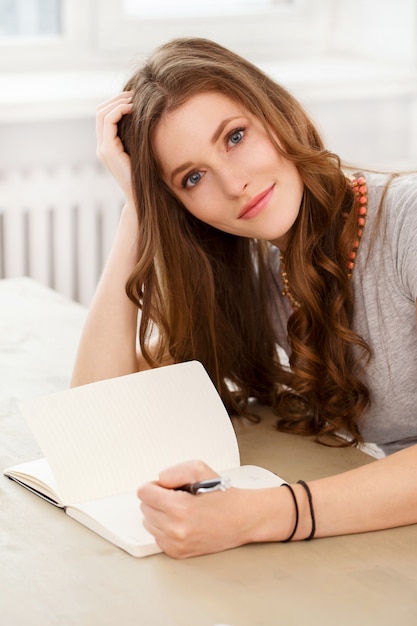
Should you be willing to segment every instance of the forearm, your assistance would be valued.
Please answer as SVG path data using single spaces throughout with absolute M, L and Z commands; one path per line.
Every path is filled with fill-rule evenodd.
M 366 532 L 417 523 L 417 483 L 415 479 L 415 469 L 417 465 L 417 445 L 403 451 L 348 472 L 317 480 L 308 483 L 312 494 L 316 529 L 315 537 L 323 537 Z M 273 489 L 275 493 L 275 502 L 266 491 L 258 507 L 258 522 L 252 526 L 251 541 L 281 541 L 288 537 L 295 521 L 294 504 L 286 488 Z M 301 485 L 295 484 L 293 487 L 299 507 L 299 525 L 293 540 L 305 539 L 311 532 L 311 516 L 306 492 Z
M 311 483 L 317 518 L 317 536 L 329 536 L 377 530 L 417 523 L 417 483 L 415 479 L 415 473 L 417 466 L 417 446 L 413 446 L 393 455 L 343 474 Z
M 135 211 L 126 205 L 123 209 L 114 244 L 92 301 L 81 337 L 70 386 L 76 386 L 99 380 L 131 373 L 137 370 L 136 342 L 138 309 L 127 296 L 125 290 L 126 282 L 136 263 L 137 245 L 137 220 Z
M 166 553 L 177 558 L 182 558 L 214 552 L 253 542 L 284 542 L 293 535 L 293 540 L 303 540 L 310 536 L 312 528 L 311 510 L 306 490 L 302 484 L 291 485 L 297 504 L 296 510 L 291 490 L 284 486 L 265 489 L 233 489 L 197 497 L 173 489 L 177 485 L 193 482 L 217 475 L 205 463 L 195 461 L 178 465 L 161 472 L 158 482 L 145 484 L 138 490 L 145 526 Z M 354 470 L 331 477 L 308 482 L 312 497 L 316 530 L 315 537 L 322 537 L 358 533 L 417 523 L 417 488 L 414 469 L 417 465 L 417 445 L 404 451 Z

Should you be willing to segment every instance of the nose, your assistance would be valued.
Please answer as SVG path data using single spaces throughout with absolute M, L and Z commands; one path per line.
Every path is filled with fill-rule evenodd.
M 219 173 L 220 182 L 225 194 L 231 197 L 241 197 L 245 192 L 249 184 L 249 176 L 242 168 L 236 167 L 221 168 L 223 169 Z

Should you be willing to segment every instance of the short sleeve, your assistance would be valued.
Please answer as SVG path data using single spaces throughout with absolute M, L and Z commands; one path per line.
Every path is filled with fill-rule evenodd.
M 388 192 L 387 199 L 390 205 L 390 212 L 389 227 L 391 231 L 389 238 L 392 242 L 394 255 L 396 262 L 398 279 L 405 294 L 415 302 L 417 298 L 417 174 L 401 177 L 392 183 L 392 189 Z

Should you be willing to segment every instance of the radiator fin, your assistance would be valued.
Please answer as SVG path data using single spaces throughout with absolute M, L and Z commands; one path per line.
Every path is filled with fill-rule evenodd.
M 122 195 L 112 177 L 101 165 L 87 164 L 81 166 L 4 172 L 0 177 L 0 278 L 28 276 L 86 305 L 90 302 L 111 246 L 116 230 L 123 201 Z

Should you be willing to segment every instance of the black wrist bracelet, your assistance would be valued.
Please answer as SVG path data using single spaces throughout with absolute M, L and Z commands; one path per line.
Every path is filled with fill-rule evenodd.
M 289 537 L 285 540 L 282 540 L 282 543 L 286 543 L 290 541 L 294 536 L 298 527 L 299 517 L 299 513 L 297 500 L 293 489 L 288 483 L 284 483 L 280 486 L 282 487 L 283 486 L 288 488 L 292 496 L 294 502 L 295 508 L 295 524 L 292 532 Z
M 309 541 L 313 539 L 315 535 L 316 527 L 314 511 L 313 504 L 312 495 L 309 487 L 302 479 L 296 482 L 301 485 L 306 491 L 309 505 L 311 518 L 311 530 L 310 535 L 305 538 L 305 541 Z

